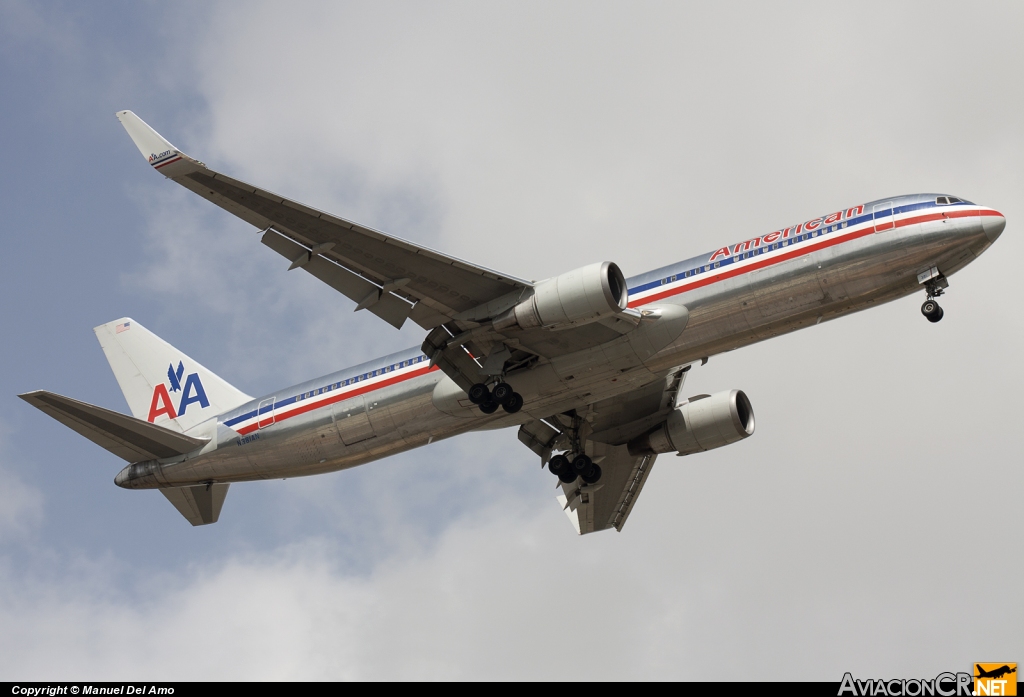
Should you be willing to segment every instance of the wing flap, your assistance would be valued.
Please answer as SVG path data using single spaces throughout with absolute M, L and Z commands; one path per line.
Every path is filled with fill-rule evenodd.
M 209 439 L 200 439 L 184 435 L 133 417 L 47 391 L 36 391 L 19 395 L 24 400 L 58 421 L 122 459 L 132 462 L 172 457 L 194 451 L 207 443 Z
M 426 302 L 450 317 L 529 284 L 384 234 L 255 188 L 226 176 L 206 171 L 194 172 L 175 180 L 201 196 L 262 229 L 272 227 L 281 234 L 309 246 L 333 242 L 337 246 L 328 254 L 344 265 L 367 275 L 382 286 L 398 278 L 409 278 L 410 282 L 402 291 L 414 299 Z
M 357 274 L 324 257 L 315 247 L 307 248 L 271 229 L 263 234 L 262 243 L 280 254 L 292 262 L 292 268 L 301 268 L 358 304 L 356 310 L 366 309 L 397 328 L 401 327 L 412 311 L 413 304 L 389 292 L 384 292 L 381 287 L 363 278 Z
M 594 461 L 598 463 L 602 470 L 601 480 L 595 485 L 582 484 L 581 480 L 561 486 L 563 493 L 556 498 L 580 535 L 612 528 L 621 531 L 653 467 L 656 455 L 634 457 L 629 454 L 626 446 L 612 446 L 600 443 L 591 443 Z

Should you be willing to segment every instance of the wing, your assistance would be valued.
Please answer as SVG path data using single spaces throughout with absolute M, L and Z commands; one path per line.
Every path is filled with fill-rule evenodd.
M 660 424 L 677 405 L 679 395 L 691 365 L 674 367 L 663 378 L 631 392 L 590 405 L 584 418 L 574 414 L 561 414 L 523 424 L 518 435 L 519 440 L 541 458 L 542 466 L 550 459 L 554 451 L 568 449 L 570 441 L 569 430 L 576 423 L 586 453 L 602 470 L 601 479 L 595 484 L 585 484 L 580 478 L 571 483 L 560 483 L 561 492 L 556 499 L 580 535 L 612 528 L 621 531 L 652 469 L 656 455 L 634 456 L 629 453 L 626 443 Z
M 154 169 L 261 230 L 263 243 L 290 261 L 289 269 L 302 268 L 356 303 L 355 310 L 365 309 L 398 328 L 409 318 L 429 331 L 421 348 L 463 391 L 490 375 L 500 375 L 600 346 L 611 347 L 608 355 L 581 356 L 588 360 L 621 360 L 620 369 L 633 368 L 676 337 L 684 329 L 689 313 L 679 306 L 640 310 L 627 308 L 617 315 L 559 331 L 540 326 L 519 327 L 515 321 L 498 329 L 494 321 L 534 294 L 534 283 L 472 264 L 331 215 L 221 174 L 181 152 L 129 110 L 116 114 L 139 149 Z M 635 332 L 646 321 L 650 332 Z
M 556 498 L 580 535 L 612 528 L 621 531 L 652 469 L 656 455 L 634 457 L 629 454 L 626 445 L 612 446 L 601 443 L 594 443 L 592 459 L 602 468 L 602 479 L 596 484 L 588 485 L 579 480 L 570 484 L 560 484 L 563 493 Z
M 462 314 L 511 294 L 517 300 L 532 283 L 451 257 L 312 208 L 211 170 L 205 164 L 186 155 L 169 143 L 131 111 L 117 112 L 117 116 L 152 167 L 171 179 L 263 231 L 262 242 L 292 262 L 290 268 L 302 268 L 357 303 L 356 310 L 367 309 L 398 328 L 409 318 L 429 330 Z

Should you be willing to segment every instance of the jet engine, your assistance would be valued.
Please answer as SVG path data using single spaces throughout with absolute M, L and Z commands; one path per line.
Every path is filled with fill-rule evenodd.
M 547 329 L 562 329 L 594 322 L 620 313 L 627 308 L 628 290 L 623 274 L 617 265 L 611 262 L 599 262 L 560 275 L 537 284 L 531 297 L 515 306 L 493 322 L 494 329 L 499 331 L 512 328 L 529 329 L 540 327 Z
M 635 456 L 673 452 L 684 455 L 713 449 L 745 439 L 754 433 L 755 423 L 752 407 L 745 393 L 739 390 L 731 390 L 709 395 L 699 395 L 691 398 L 672 412 L 667 420 L 650 432 L 634 439 L 628 443 L 628 451 Z

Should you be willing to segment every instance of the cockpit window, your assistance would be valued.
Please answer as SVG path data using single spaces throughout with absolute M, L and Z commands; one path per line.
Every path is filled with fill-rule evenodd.
M 951 204 L 956 203 L 962 203 L 964 202 L 960 199 L 956 197 L 948 197 Z
M 949 198 L 945 196 L 940 196 L 936 198 L 936 204 L 941 205 L 946 205 L 950 203 Z

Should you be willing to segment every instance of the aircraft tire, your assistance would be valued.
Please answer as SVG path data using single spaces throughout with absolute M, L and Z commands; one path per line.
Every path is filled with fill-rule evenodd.
M 500 404 L 504 406 L 511 400 L 516 393 L 514 391 L 511 385 L 504 382 L 500 382 L 492 389 L 491 394 L 492 398 Z
M 581 474 L 590 470 L 591 467 L 594 466 L 592 460 L 584 454 L 578 454 L 572 462 L 572 468 L 576 474 Z
M 485 414 L 492 414 L 498 409 L 499 405 L 498 403 L 492 400 L 488 400 L 479 405 L 480 411 Z
M 574 483 L 578 475 L 570 468 L 558 474 L 558 477 L 561 482 L 568 484 Z
M 935 300 L 928 299 L 921 307 L 921 312 L 930 322 L 934 323 L 940 321 L 944 314 L 943 310 Z
M 600 480 L 602 473 L 601 468 L 596 464 L 593 463 L 589 471 L 581 475 L 581 477 L 586 484 L 595 484 Z
M 468 392 L 468 396 L 472 404 L 481 405 L 489 400 L 491 396 L 491 394 L 486 385 L 482 383 L 477 383 L 472 385 Z
M 549 471 L 553 474 L 558 475 L 569 470 L 570 470 L 570 464 L 567 458 L 563 455 L 556 455 L 549 460 L 548 467 Z
M 507 413 L 516 413 L 521 410 L 524 403 L 522 396 L 517 393 L 513 392 L 511 397 L 501 405 Z

